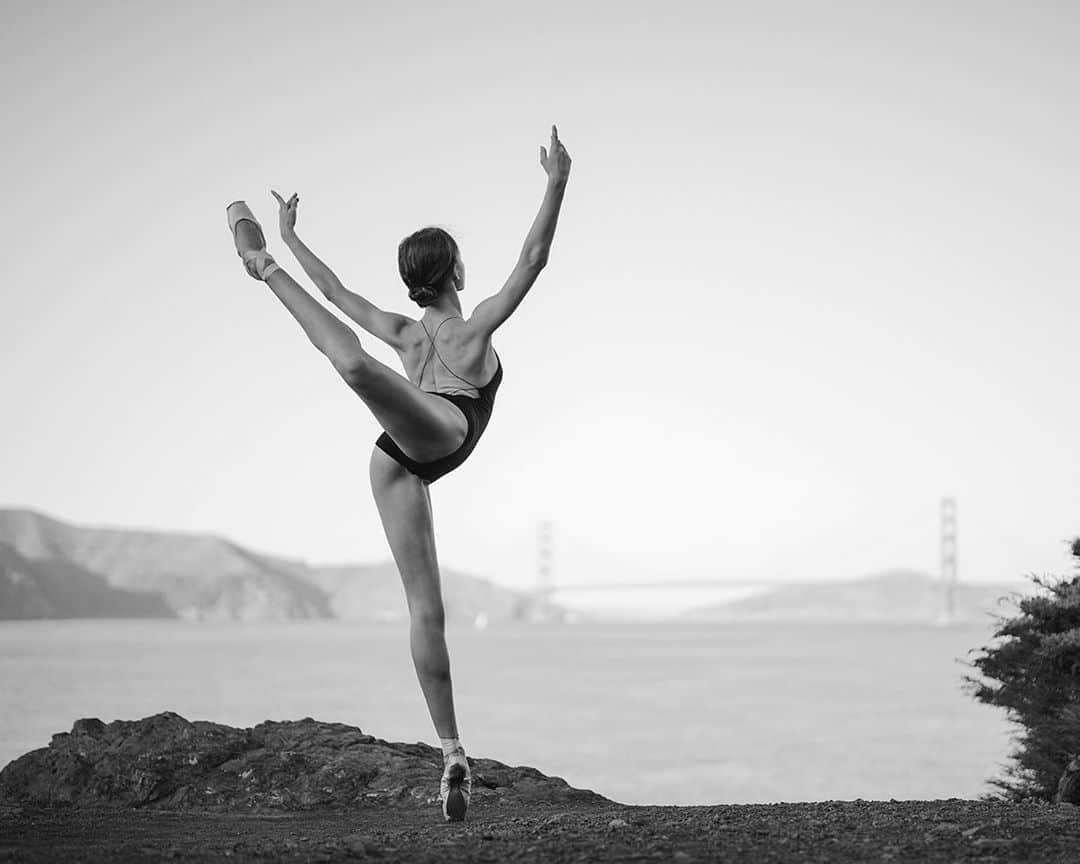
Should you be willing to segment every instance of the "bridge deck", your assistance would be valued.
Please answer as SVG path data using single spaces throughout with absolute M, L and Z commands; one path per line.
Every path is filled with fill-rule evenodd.
M 589 591 L 643 589 L 656 590 L 678 588 L 745 588 L 750 587 L 773 588 L 799 584 L 788 580 L 710 580 L 706 581 L 694 580 L 657 580 L 649 582 L 613 582 L 558 584 L 542 587 L 537 590 L 546 593 L 577 591 Z

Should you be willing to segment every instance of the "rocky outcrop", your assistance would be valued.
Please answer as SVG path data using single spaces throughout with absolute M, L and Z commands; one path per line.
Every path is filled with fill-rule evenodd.
M 424 744 L 389 743 L 345 724 L 314 721 L 266 722 L 245 730 L 205 721 L 192 722 L 168 711 L 137 721 L 77 720 L 70 733 L 55 734 L 49 746 L 26 754 L 0 771 L 0 800 L 20 804 L 62 804 L 219 812 L 261 812 L 320 809 L 335 810 L 377 806 L 426 807 L 436 804 L 442 765 L 441 751 Z M 512 767 L 490 759 L 471 758 L 474 804 L 520 804 L 534 802 L 569 804 L 611 804 L 604 798 L 528 767 Z

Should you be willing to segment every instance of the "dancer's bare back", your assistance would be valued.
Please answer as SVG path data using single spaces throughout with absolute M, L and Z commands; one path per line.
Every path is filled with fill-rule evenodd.
M 563 188 L 568 177 L 571 160 L 553 124 L 549 151 L 541 147 L 540 161 L 549 178 L 549 185 L 556 194 L 547 196 L 522 249 L 517 264 L 500 291 L 479 303 L 468 320 L 462 318 L 456 296 L 452 305 L 429 309 L 419 321 L 403 315 L 396 316 L 394 339 L 388 341 L 399 355 L 409 381 L 427 392 L 472 394 L 495 376 L 499 362 L 492 346 L 492 334 L 518 307 L 545 265 Z M 459 292 L 464 286 L 464 266 L 458 259 L 454 277 Z
M 414 321 L 403 328 L 399 345 L 395 347 L 408 378 L 421 389 L 429 392 L 452 393 L 475 396 L 477 388 L 482 387 L 492 379 L 498 367 L 498 359 L 493 349 L 491 336 L 480 331 L 476 325 L 457 317 L 444 319 L 433 317 L 430 322 L 424 318 Z M 432 335 L 436 340 L 432 351 Z

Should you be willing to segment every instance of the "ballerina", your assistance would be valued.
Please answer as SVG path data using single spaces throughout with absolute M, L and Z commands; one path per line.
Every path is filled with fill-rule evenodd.
M 346 383 L 370 409 L 383 431 L 375 443 L 369 466 L 373 494 L 390 548 L 404 585 L 409 613 L 411 655 L 431 717 L 442 744 L 444 766 L 439 795 L 445 820 L 464 820 L 471 793 L 471 772 L 457 728 L 445 631 L 445 618 L 434 538 L 429 484 L 460 466 L 474 450 L 490 419 L 504 369 L 491 341 L 494 333 L 518 307 L 547 263 L 572 161 L 553 124 L 549 148 L 540 147 L 540 163 L 548 176 L 543 199 L 512 272 L 501 289 L 478 304 L 465 320 L 458 294 L 465 288 L 465 271 L 458 245 L 449 233 L 438 227 L 424 227 L 402 240 L 398 249 L 399 272 L 411 298 L 423 311 L 419 319 L 384 310 L 344 287 L 338 278 L 296 235 L 298 193 L 285 200 L 276 192 L 281 237 L 325 298 L 366 331 L 391 346 L 399 356 L 408 377 L 403 377 L 364 351 L 356 332 L 305 291 L 269 254 L 260 224 L 242 200 L 228 205 L 227 216 L 237 250 L 250 276 L 266 283 Z

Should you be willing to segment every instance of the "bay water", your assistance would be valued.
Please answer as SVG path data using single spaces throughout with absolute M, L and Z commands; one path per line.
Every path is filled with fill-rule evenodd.
M 978 797 L 1008 757 L 1010 730 L 1002 713 L 974 702 L 961 686 L 969 650 L 989 644 L 992 621 L 946 626 L 894 622 L 604 621 L 557 625 L 493 624 L 482 629 L 450 625 L 448 632 L 460 733 L 468 754 L 532 767 L 626 804 L 703 804 L 854 799 Z M 53 732 L 68 731 L 76 718 L 136 719 L 169 709 L 186 717 L 240 726 L 305 717 L 348 723 L 384 740 L 438 744 L 411 662 L 406 623 L 360 624 L 335 621 L 229 624 L 156 621 L 79 620 L 0 623 L 0 765 L 31 749 L 46 746 Z

